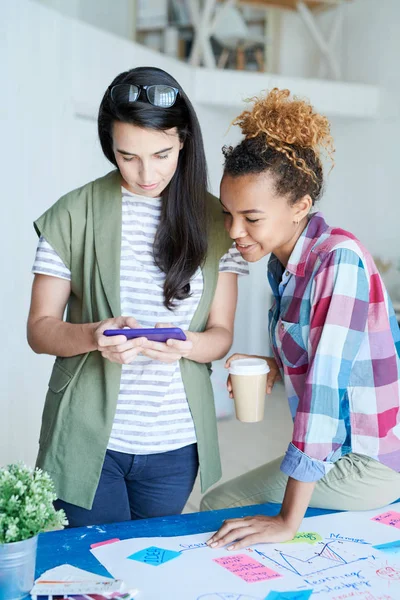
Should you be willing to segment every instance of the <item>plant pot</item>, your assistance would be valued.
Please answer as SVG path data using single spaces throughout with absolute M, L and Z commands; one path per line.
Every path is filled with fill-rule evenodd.
M 19 600 L 25 597 L 30 591 L 33 586 L 34 581 L 36 558 L 38 535 L 33 537 L 19 542 L 0 544 L 0 600 Z

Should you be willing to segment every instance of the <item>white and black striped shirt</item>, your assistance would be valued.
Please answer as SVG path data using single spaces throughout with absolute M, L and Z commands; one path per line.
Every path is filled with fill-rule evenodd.
M 184 389 L 178 361 L 169 365 L 140 355 L 130 365 L 122 365 L 121 382 L 116 411 L 108 448 L 117 451 L 135 454 L 149 454 L 173 450 L 196 442 L 194 426 Z M 171 323 L 175 326 L 187 330 L 199 303 L 203 290 L 203 279 L 201 269 L 197 270 L 190 283 L 191 295 L 183 301 L 176 301 L 176 306 L 171 312 L 164 306 L 163 286 L 165 275 L 155 264 L 153 254 L 153 244 L 161 213 L 161 199 L 135 195 L 122 188 L 122 230 L 120 280 L 121 309 L 124 316 L 132 316 L 144 327 L 153 327 L 157 323 Z M 32 273 L 49 275 L 71 280 L 70 272 L 53 248 L 41 237 L 39 242 Z M 233 246 L 220 262 L 220 271 L 248 274 L 248 265 Z

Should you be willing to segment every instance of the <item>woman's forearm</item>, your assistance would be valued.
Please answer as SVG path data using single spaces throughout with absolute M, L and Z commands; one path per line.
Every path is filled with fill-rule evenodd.
M 206 363 L 223 358 L 227 353 L 232 345 L 233 337 L 233 333 L 224 327 L 218 326 L 213 326 L 201 333 L 195 332 L 187 332 L 187 338 L 193 342 L 193 347 L 187 358 L 196 362 L 202 363 Z
M 55 317 L 48 316 L 44 316 L 32 321 L 28 321 L 28 340 L 29 344 L 34 351 L 39 354 L 46 354 L 64 357 L 68 357 L 77 355 L 96 350 L 97 347 L 94 336 L 94 332 L 100 323 L 74 324 L 65 322 Z
M 280 514 L 285 523 L 289 525 L 296 533 L 303 519 L 310 502 L 313 492 L 315 488 L 316 482 L 302 482 L 289 477 L 284 497 Z

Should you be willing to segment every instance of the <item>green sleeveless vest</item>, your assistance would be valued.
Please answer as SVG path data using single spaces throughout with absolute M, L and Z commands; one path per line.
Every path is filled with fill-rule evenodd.
M 87 509 L 91 508 L 98 483 L 113 422 L 120 384 L 121 366 L 104 359 L 98 351 L 66 358 L 57 357 L 51 375 L 42 418 L 37 465 L 48 472 L 54 481 L 58 498 Z M 68 303 L 66 320 L 72 323 L 89 323 L 120 316 L 120 265 L 122 212 L 121 181 L 118 171 L 113 172 L 65 195 L 34 223 L 38 235 L 43 235 L 59 255 L 71 272 L 71 295 Z M 215 412 L 209 366 L 181 358 L 180 365 L 185 390 L 195 427 L 200 467 L 201 485 L 203 492 L 220 478 L 221 474 Z M 233 243 L 223 228 L 223 216 L 217 199 L 209 194 L 211 219 L 208 252 L 203 268 L 204 289 L 200 302 L 189 327 L 190 331 L 204 331 L 218 280 L 220 259 Z

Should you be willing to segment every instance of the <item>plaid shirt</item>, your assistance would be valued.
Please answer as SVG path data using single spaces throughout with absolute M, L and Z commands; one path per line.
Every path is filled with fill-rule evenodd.
M 294 423 L 293 437 L 281 466 L 282 471 L 293 478 L 303 481 L 315 481 L 323 477 L 340 457 L 352 452 L 369 456 L 399 472 L 400 468 L 400 333 L 391 302 L 371 256 L 353 235 L 341 229 L 329 227 L 320 213 L 315 213 L 298 240 L 285 269 L 275 256 L 271 255 L 268 266 L 268 277 L 274 296 L 274 302 L 269 314 L 269 329 L 272 348 L 283 378 Z

